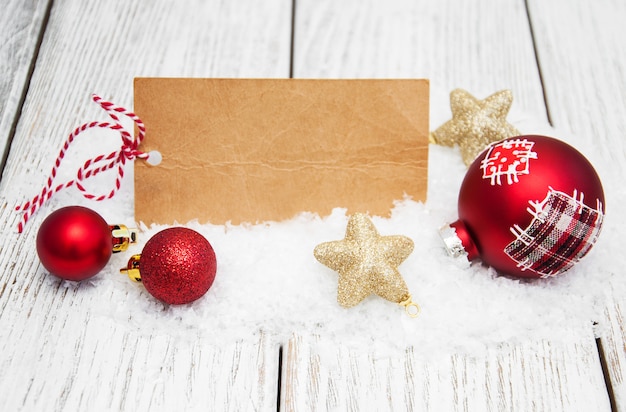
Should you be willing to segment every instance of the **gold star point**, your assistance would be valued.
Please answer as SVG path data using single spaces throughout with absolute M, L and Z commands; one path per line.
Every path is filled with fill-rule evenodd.
M 413 241 L 407 237 L 399 235 L 389 236 L 381 236 L 369 218 L 363 214 L 354 214 L 350 219 L 347 226 L 345 238 L 341 240 L 322 243 L 315 247 L 314 255 L 318 261 L 339 273 L 337 301 L 342 307 L 351 307 L 356 305 L 373 293 L 393 302 L 401 304 L 406 303 L 417 307 L 410 299 L 410 295 L 406 284 L 397 268 L 411 253 L 414 247 Z
M 448 146 L 459 145 L 464 162 L 467 166 L 491 143 L 511 137 L 520 135 L 520 132 L 506 121 L 506 117 L 512 105 L 513 96 L 511 90 L 503 90 L 495 93 L 483 100 L 479 100 L 463 89 L 454 89 L 450 95 L 450 103 L 452 118 L 430 134 L 430 138 L 433 143 Z

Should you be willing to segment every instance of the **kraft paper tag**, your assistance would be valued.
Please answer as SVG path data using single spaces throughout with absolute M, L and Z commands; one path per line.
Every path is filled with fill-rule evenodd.
M 140 149 L 144 151 L 158 150 L 163 156 L 162 164 L 155 166 L 135 161 L 135 215 L 137 222 L 166 224 L 183 223 L 197 219 L 200 223 L 219 224 L 286 220 L 301 212 L 313 212 L 325 217 L 336 207 L 347 208 L 348 213 L 361 212 L 388 217 L 394 202 L 408 196 L 420 202 L 426 199 L 428 150 L 429 84 L 427 80 L 312 80 L 290 79 L 200 79 L 136 78 L 134 84 L 134 109 L 146 125 L 147 135 Z

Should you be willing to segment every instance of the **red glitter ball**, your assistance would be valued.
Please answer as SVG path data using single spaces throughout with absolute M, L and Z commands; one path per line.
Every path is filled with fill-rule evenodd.
M 165 229 L 153 236 L 146 244 L 141 254 L 140 261 L 141 280 L 147 291 L 156 298 L 168 304 L 184 304 L 192 302 L 203 296 L 213 284 L 216 272 L 216 256 L 210 243 L 199 233 L 191 229 L 179 227 Z

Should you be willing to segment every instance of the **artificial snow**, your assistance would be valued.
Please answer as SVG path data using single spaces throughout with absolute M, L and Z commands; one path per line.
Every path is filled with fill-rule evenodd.
M 607 216 L 599 240 L 586 257 L 565 274 L 550 279 L 522 280 L 501 276 L 478 261 L 470 264 L 462 258 L 454 259 L 447 254 L 438 233 L 440 226 L 456 220 L 457 193 L 466 170 L 457 149 L 430 145 L 428 200 L 424 204 L 405 198 L 396 203 L 390 218 L 372 216 L 380 235 L 405 235 L 414 240 L 415 250 L 399 268 L 415 301 L 422 308 L 419 317 L 410 319 L 399 305 L 372 295 L 354 308 L 344 309 L 336 301 L 337 273 L 318 262 L 313 255 L 313 248 L 320 243 L 343 238 L 349 217 L 343 209 L 335 209 L 329 217 L 304 212 L 288 221 L 235 225 L 217 225 L 183 222 L 179 225 L 196 230 L 207 238 L 216 252 L 218 267 L 214 284 L 204 297 L 189 305 L 169 306 L 154 299 L 141 285 L 132 282 L 118 271 L 133 253 L 139 253 L 150 237 L 167 226 L 135 224 L 133 213 L 132 168 L 128 168 L 121 192 L 112 199 L 102 202 L 84 200 L 74 188 L 58 193 L 39 213 L 44 215 L 59 207 L 80 204 L 95 209 L 110 223 L 120 223 L 140 227 L 139 242 L 124 253 L 114 255 L 105 270 L 90 280 L 79 284 L 48 277 L 46 283 L 49 287 L 60 286 L 89 296 L 87 302 L 92 321 L 151 335 L 167 334 L 219 344 L 266 333 L 283 342 L 294 334 L 316 334 L 344 345 L 393 348 L 411 346 L 418 348 L 415 353 L 426 357 L 447 353 L 466 353 L 484 345 L 542 340 L 567 340 L 596 323 L 602 329 L 606 302 L 615 294 L 622 295 L 626 289 L 626 281 L 616 273 L 616 256 L 621 256 L 620 239 L 623 218 L 617 210 L 620 193 L 613 197 L 611 191 L 619 186 L 619 177 L 601 175 L 607 199 Z M 559 138 L 575 146 L 576 138 L 512 112 L 508 120 L 524 134 L 543 134 Z M 431 104 L 431 130 L 450 117 L 446 94 L 440 94 Z M 93 144 L 76 142 L 68 155 L 71 170 L 82 163 L 94 149 Z M 113 178 L 103 179 L 98 177 L 85 182 L 94 191 L 107 192 Z M 595 153 L 582 151 L 592 159 Z

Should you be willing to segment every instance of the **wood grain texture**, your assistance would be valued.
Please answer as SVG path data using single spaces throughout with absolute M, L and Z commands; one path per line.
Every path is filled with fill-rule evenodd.
M 296 7 L 294 69 L 294 77 L 351 78 L 428 78 L 434 91 L 442 90 L 448 93 L 455 88 L 464 88 L 481 99 L 500 89 L 512 89 L 516 107 L 541 121 L 545 119 L 545 108 L 524 1 L 519 0 L 462 2 L 451 0 L 433 2 L 404 0 L 385 1 L 371 0 L 324 1 L 300 0 Z
M 64 0 L 55 1 L 0 188 L 0 373 L 0 396 L 5 410 L 272 410 L 276 408 L 277 350 L 272 338 L 255 330 L 248 339 L 224 342 L 192 332 L 172 331 L 162 325 L 139 327 L 130 321 L 134 304 L 119 291 L 107 291 L 104 297 L 97 284 L 71 285 L 49 280 L 34 253 L 35 231 L 45 213 L 38 214 L 21 237 L 14 233 L 18 218 L 12 208 L 40 190 L 61 142 L 72 128 L 87 120 L 104 118 L 97 107 L 88 101 L 93 91 L 131 108 L 133 76 L 288 77 L 291 0 L 229 2 L 196 0 L 183 3 L 170 0 L 148 2 Z M 413 346 L 378 354 L 367 347 L 345 347 L 325 339 L 296 333 L 284 348 L 283 396 L 280 404 L 284 410 L 389 410 L 610 410 L 591 328 L 570 342 L 520 342 L 487 347 L 472 354 L 455 354 L 426 361 Z M 524 1 L 364 1 L 298 0 L 297 4 L 294 73 L 296 77 L 430 77 L 433 87 L 446 90 L 461 86 L 480 98 L 505 87 L 513 90 L 516 105 L 540 122 L 547 119 L 542 87 Z M 599 159 L 608 159 L 599 172 L 624 174 L 624 76 L 622 49 L 624 5 L 616 1 L 528 1 L 550 115 L 555 125 L 571 128 L 580 137 L 577 146 L 603 144 Z M 617 298 L 608 302 L 602 338 L 615 394 L 623 393 L 626 362 L 625 303 Z M 8 28 L 19 13 L 4 13 L 0 18 L 2 38 L 32 45 L 42 7 L 14 1 L 9 4 L 29 13 L 20 20 L 28 29 Z M 24 68 L 30 52 L 24 47 L 15 74 L 0 79 L 0 86 L 9 85 L 8 101 L 25 88 Z M 128 192 L 100 210 L 109 222 L 133 212 Z M 610 205 L 624 204 L 626 188 L 608 187 Z M 104 298 L 119 305 L 119 311 L 102 312 L 96 303 Z M 54 205 L 77 202 L 76 192 L 56 199 Z M 95 155 L 118 143 L 97 141 Z M 609 231 L 625 225 L 614 213 Z M 0 125 L 0 138 L 6 127 L 4 108 Z M 626 410 L 623 395 L 618 400 L 619 410 Z M 621 250 L 611 257 L 623 264 Z
M 246 340 L 211 344 L 192 332 L 181 336 L 173 335 L 168 330 L 155 328 L 150 334 L 142 334 L 84 309 L 88 304 L 68 293 L 59 296 L 47 315 L 40 313 L 41 302 L 26 320 L 14 322 L 12 330 L 2 332 L 8 339 L 2 349 L 11 353 L 12 357 L 3 359 L 0 390 L 4 410 L 43 410 L 66 411 L 111 410 L 145 411 L 162 410 L 275 410 L 278 354 L 278 348 L 265 334 L 259 333 Z M 17 347 L 11 347 L 7 343 L 22 343 Z
M 504 343 L 494 347 L 487 347 L 478 354 L 455 354 L 427 359 L 420 355 L 418 347 L 408 347 L 400 351 L 393 349 L 377 352 L 367 348 L 350 348 L 319 336 L 307 337 L 295 335 L 287 345 L 284 378 L 282 411 L 340 410 L 345 411 L 374 410 L 445 411 L 610 411 L 609 399 L 603 388 L 603 378 L 596 351 L 594 338 L 591 334 L 581 337 L 580 341 L 556 344 L 552 342 L 526 342 L 515 344 Z
M 552 122 L 558 128 L 570 130 L 573 134 L 573 143 L 585 153 L 593 153 L 591 160 L 603 180 L 607 206 L 607 215 L 602 233 L 611 233 L 607 237 L 617 238 L 626 226 L 626 217 L 620 207 L 626 203 L 626 189 L 622 182 L 626 172 L 626 106 L 626 55 L 624 51 L 626 4 L 618 0 L 582 1 L 544 1 L 530 0 L 529 11 L 537 42 L 537 51 Z M 600 328 L 603 332 L 601 339 L 617 409 L 626 412 L 626 332 L 626 301 L 623 296 L 607 294 L 606 305 L 606 316 Z M 611 264 L 596 268 L 606 272 L 609 286 L 612 278 L 623 288 L 623 268 L 626 261 L 621 244 L 609 244 L 600 237 L 593 253 L 602 253 Z
M 433 92 L 461 87 L 482 98 L 500 89 L 511 89 L 519 109 L 539 123 L 548 121 L 531 29 L 524 1 L 432 2 L 397 1 L 393 2 L 361 1 L 336 2 L 311 0 L 297 2 L 294 77 L 423 77 L 430 78 Z M 286 352 L 283 405 L 286 410 L 312 410 L 328 408 L 340 410 L 377 409 L 439 410 L 609 410 L 610 406 L 591 326 L 569 344 L 547 341 L 486 347 L 482 353 L 473 356 L 453 355 L 439 363 L 420 363 L 410 359 L 415 348 L 406 348 L 380 360 L 366 347 L 350 350 L 336 345 L 335 352 L 321 339 L 310 340 L 297 334 L 292 339 Z
M 252 331 L 249 339 L 226 343 L 191 332 L 180 335 L 156 324 L 152 334 L 131 324 L 133 302 L 116 290 L 103 297 L 90 282 L 77 286 L 61 284 L 46 275 L 35 254 L 34 241 L 38 224 L 47 212 L 38 213 L 21 236 L 16 233 L 17 214 L 12 209 L 39 191 L 67 134 L 82 122 L 107 118 L 89 98 L 92 91 L 132 109 L 132 79 L 137 76 L 287 77 L 289 69 L 291 2 L 283 0 L 238 2 L 204 1 L 179 2 L 166 0 L 150 2 L 68 0 L 54 3 L 0 188 L 1 197 L 0 302 L 0 396 L 5 410 L 275 410 L 278 375 L 278 349 L 267 336 Z M 119 216 L 132 215 L 132 189 L 102 208 L 90 203 L 107 221 L 120 223 Z M 83 143 L 92 147 L 94 156 L 119 148 L 119 138 L 107 140 L 107 134 Z M 128 316 L 100 312 L 96 304 L 104 299 L 114 301 Z M 80 202 L 77 191 L 54 198 L 50 207 Z M 70 177 L 85 159 L 73 159 L 59 179 Z M 132 186 L 132 176 L 123 184 Z
M 569 129 L 577 136 L 576 144 L 583 149 L 593 146 L 595 155 L 601 160 L 594 163 L 600 174 L 615 173 L 616 168 L 623 174 L 626 164 L 623 160 L 626 153 L 626 142 L 622 137 L 626 131 L 626 77 L 625 73 L 626 59 L 623 47 L 626 30 L 623 22 L 626 17 L 626 4 L 617 0 L 602 0 L 592 3 L 580 0 L 572 2 L 560 0 L 541 1 L 529 0 L 529 9 L 532 25 L 537 41 L 537 52 L 552 122 L 555 126 Z M 626 191 L 623 187 L 610 191 L 609 196 L 623 196 Z
M 604 327 L 600 336 L 601 341 L 606 364 L 608 369 L 610 383 L 615 402 L 615 406 L 618 411 L 626 411 L 626 303 L 623 301 L 620 302 L 616 299 L 607 303 L 604 322 Z
M 20 110 L 23 97 L 26 91 L 33 62 L 36 56 L 38 41 L 43 30 L 50 0 L 11 0 L 3 2 L 0 17 L 0 168 L 2 168 L 14 126 Z

